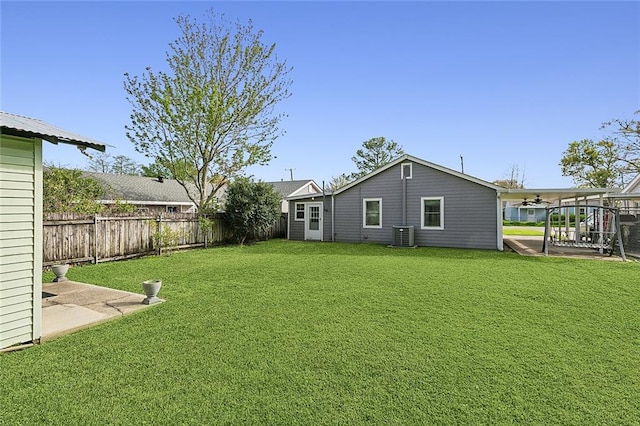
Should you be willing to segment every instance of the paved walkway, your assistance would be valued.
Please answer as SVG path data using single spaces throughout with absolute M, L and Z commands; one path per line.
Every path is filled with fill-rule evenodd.
M 41 341 L 45 341 L 62 335 L 125 315 L 154 305 L 144 305 L 142 302 L 146 295 L 100 287 L 93 285 L 70 281 L 54 283 L 43 283 L 42 313 L 43 333 Z

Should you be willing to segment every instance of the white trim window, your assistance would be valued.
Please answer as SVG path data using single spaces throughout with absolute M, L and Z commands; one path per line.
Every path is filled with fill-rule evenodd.
M 382 198 L 364 198 L 363 201 L 363 228 L 382 228 Z
M 414 163 L 401 163 L 401 179 L 412 179 L 412 164 Z
M 305 203 L 295 203 L 295 221 L 304 221 L 305 219 Z
M 444 229 L 444 197 L 421 197 L 421 229 Z

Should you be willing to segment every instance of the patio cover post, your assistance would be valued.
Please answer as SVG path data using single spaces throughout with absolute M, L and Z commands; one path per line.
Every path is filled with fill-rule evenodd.
M 545 256 L 549 255 L 548 254 L 548 241 L 550 233 L 550 209 L 553 208 L 549 206 L 545 207 L 545 230 L 544 234 L 543 247 L 542 251 L 543 251 Z

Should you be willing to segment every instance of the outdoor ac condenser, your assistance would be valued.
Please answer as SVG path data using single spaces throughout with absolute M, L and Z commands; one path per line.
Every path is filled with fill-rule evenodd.
M 399 247 L 414 247 L 414 226 L 393 226 L 393 245 Z

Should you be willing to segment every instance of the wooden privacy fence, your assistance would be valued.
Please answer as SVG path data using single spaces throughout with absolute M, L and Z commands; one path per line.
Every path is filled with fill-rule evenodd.
M 58 263 L 96 263 L 130 258 L 147 255 L 158 254 L 171 250 L 201 247 L 223 243 L 230 237 L 230 232 L 225 226 L 221 215 L 217 215 L 210 223 L 206 232 L 201 225 L 196 214 L 172 213 L 157 215 L 112 215 L 103 217 L 98 215 L 84 215 L 72 213 L 46 213 L 43 222 L 43 266 L 49 266 Z M 286 237 L 286 215 L 282 216 L 269 233 L 269 238 Z

